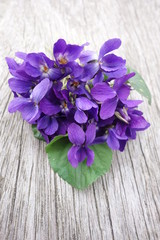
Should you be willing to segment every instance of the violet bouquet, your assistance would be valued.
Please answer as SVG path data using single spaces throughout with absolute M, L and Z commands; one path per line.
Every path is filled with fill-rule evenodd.
M 14 94 L 14 98 L 10 103 L 8 109 L 10 113 L 18 111 L 22 113 L 22 118 L 32 125 L 34 135 L 39 139 L 44 140 L 47 144 L 46 149 L 51 167 L 66 181 L 73 186 L 79 189 L 85 188 L 103 174 L 109 170 L 112 158 L 112 150 L 116 150 L 123 151 L 128 140 L 134 140 L 138 131 L 143 131 L 151 125 L 144 119 L 142 111 L 138 110 L 138 105 L 143 102 L 140 100 L 130 100 L 129 97 L 132 90 L 135 89 L 151 103 L 151 95 L 144 81 L 140 75 L 131 69 L 126 67 L 126 60 L 114 54 L 113 51 L 119 48 L 122 40 L 114 38 L 105 42 L 101 47 L 98 56 L 95 51 L 86 50 L 88 43 L 84 44 L 80 46 L 76 45 L 67 44 L 65 40 L 60 39 L 53 45 L 53 59 L 48 58 L 44 53 L 27 53 L 17 52 L 16 56 L 21 60 L 17 62 L 11 58 L 6 58 L 9 69 L 12 76 L 9 80 L 9 86 Z

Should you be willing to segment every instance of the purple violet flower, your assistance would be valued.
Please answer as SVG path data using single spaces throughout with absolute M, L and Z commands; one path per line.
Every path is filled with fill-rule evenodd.
M 14 59 L 8 58 L 6 58 L 7 63 L 9 67 L 10 71 L 12 75 L 18 78 L 24 78 L 24 77 L 28 79 L 31 78 L 41 78 L 39 79 L 49 78 L 54 80 L 59 78 L 63 75 L 60 69 L 56 67 L 55 68 L 55 63 L 54 61 L 49 59 L 44 53 L 31 53 L 27 54 L 18 52 L 17 54 L 16 52 L 16 56 L 20 58 L 23 58 L 23 62 L 21 64 L 17 64 Z
M 126 61 L 120 57 L 119 57 L 114 54 L 110 53 L 111 52 L 119 48 L 121 44 L 121 40 L 116 38 L 108 40 L 104 43 L 100 49 L 98 58 L 95 53 L 96 52 L 90 51 L 83 51 L 80 56 L 80 60 L 82 64 L 85 64 L 84 71 L 82 78 L 83 82 L 91 79 L 94 78 L 93 83 L 94 85 L 99 82 L 102 82 L 104 79 L 104 73 L 106 74 L 109 79 L 118 78 L 123 76 L 127 72 L 125 64 L 126 64 Z
M 37 126 L 38 130 L 42 130 L 42 128 L 44 132 L 46 135 L 50 135 L 49 136 L 54 134 L 58 129 L 58 123 L 56 119 L 57 118 L 55 118 L 51 116 L 44 116 L 37 121 Z
M 78 125 L 74 123 L 73 123 L 69 125 L 68 130 L 68 136 L 70 141 L 73 145 L 68 152 L 68 158 L 72 166 L 75 168 L 78 166 L 78 163 L 84 161 L 86 157 L 87 159 L 87 166 L 91 166 L 94 160 L 94 152 L 87 146 L 91 145 L 95 138 L 96 134 L 96 126 L 93 124 L 88 125 L 86 132 L 84 132 L 82 128 Z
M 17 110 L 21 112 L 23 119 L 30 123 L 33 123 L 40 117 L 41 111 L 39 107 L 39 103 L 43 98 L 51 87 L 52 84 L 49 79 L 45 78 L 47 79 L 42 80 L 33 90 L 30 96 L 30 98 L 18 97 L 14 98 L 10 103 L 8 109 L 10 113 L 16 112 Z
M 80 54 L 84 47 L 85 46 L 80 46 L 76 45 L 66 44 L 66 41 L 63 39 L 59 39 L 54 45 L 53 49 L 53 53 L 56 60 L 56 63 L 59 65 L 65 65 L 71 62 L 72 62 L 78 58 Z
M 128 96 L 130 92 L 130 88 L 129 86 L 124 84 L 126 81 L 135 75 L 135 73 L 130 73 L 120 78 L 115 80 L 115 82 L 112 89 L 108 83 L 97 83 L 91 90 L 91 94 L 95 100 L 96 100 L 103 103 L 102 104 L 100 112 L 100 118 L 104 120 L 109 118 L 113 116 L 115 112 L 119 100 L 121 100 L 123 102 Z
M 130 139 L 135 139 L 136 137 L 136 131 L 142 131 L 148 128 L 150 125 L 145 119 L 142 115 L 143 114 L 142 112 L 135 109 L 139 103 L 137 99 L 137 105 L 135 100 L 128 100 L 126 107 L 124 106 L 123 108 L 119 109 L 119 112 L 116 112 L 116 115 L 118 119 L 118 121 L 114 129 L 109 129 L 109 135 L 108 133 L 107 143 L 110 148 L 114 150 L 118 150 L 123 151 L 127 141 Z

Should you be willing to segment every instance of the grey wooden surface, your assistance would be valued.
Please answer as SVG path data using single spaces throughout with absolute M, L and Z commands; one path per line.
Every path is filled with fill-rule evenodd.
M 0 240 L 55 240 L 59 239 L 70 240 L 102 240 L 136 240 L 160 240 L 160 235 L 160 99 L 160 0 L 154 0 L 102 0 L 98 1 L 80 0 L 65 0 L 61 1 L 45 0 L 11 0 L 0 0 L 0 120 L 0 220 Z M 14 56 L 14 52 L 19 50 L 28 52 L 33 51 L 44 51 L 48 54 L 52 55 L 52 45 L 59 37 L 64 38 L 69 42 L 81 44 L 87 41 L 92 42 L 91 47 L 97 50 L 106 39 L 114 37 L 121 37 L 123 44 L 118 53 L 127 59 L 129 65 L 138 70 L 143 76 L 151 90 L 153 99 L 151 108 L 146 101 L 140 108 L 145 112 L 145 116 L 152 125 L 145 133 L 139 133 L 136 140 L 128 143 L 124 153 L 114 153 L 111 171 L 97 181 L 85 191 L 77 191 L 58 177 L 50 168 L 45 151 L 45 144 L 33 138 L 30 126 L 22 120 L 19 113 L 10 115 L 7 110 L 8 103 L 12 98 L 7 82 L 9 76 L 7 67 L 4 60 L 4 56 Z M 138 93 L 133 96 L 139 98 Z

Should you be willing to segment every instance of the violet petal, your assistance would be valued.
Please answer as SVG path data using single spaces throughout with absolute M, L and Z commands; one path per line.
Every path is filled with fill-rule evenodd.
M 116 137 L 113 130 L 111 129 L 110 128 L 107 140 L 107 143 L 110 148 L 114 150 L 118 150 L 120 146 L 119 141 Z
M 32 98 L 34 102 L 39 103 L 41 100 L 46 94 L 49 90 L 51 88 L 52 84 L 48 78 L 44 79 L 33 89 L 32 95 L 31 93 L 31 98 Z
M 70 142 L 72 142 L 74 144 L 78 145 L 82 145 L 85 141 L 85 134 L 82 128 L 78 125 L 74 123 L 73 123 L 69 125 L 68 130 L 68 135 Z
M 100 49 L 99 56 L 98 60 L 99 59 L 100 59 L 106 54 L 114 50 L 119 48 L 121 44 L 121 40 L 117 38 L 112 38 L 114 39 L 111 39 L 105 42 Z
M 66 49 L 66 43 L 64 39 L 60 39 L 54 44 L 53 51 L 54 55 L 56 59 L 57 59 L 59 55 L 64 53 Z
M 94 160 L 94 155 L 95 157 L 94 152 L 93 150 L 92 150 L 87 147 L 86 147 L 87 161 L 87 165 L 88 167 L 92 165 Z
M 104 120 L 109 118 L 113 116 L 117 105 L 117 97 L 113 97 L 115 98 L 105 100 L 101 107 L 100 114 L 101 119 L 102 119 Z
M 97 108 L 98 107 L 97 104 L 96 104 L 87 98 L 85 97 L 80 97 L 76 99 L 76 104 L 77 108 L 78 108 L 82 110 L 88 110 L 92 108 L 92 107 Z
M 78 151 L 79 147 L 75 146 L 73 146 L 69 149 L 68 154 L 68 159 L 72 166 L 72 167 L 76 168 L 78 165 L 78 159 L 76 155 L 77 151 Z
M 30 90 L 32 86 L 34 86 L 33 82 L 32 81 L 28 81 L 22 80 L 15 78 L 10 78 L 8 82 L 9 83 L 9 87 L 10 87 L 12 91 L 19 93 L 26 93 Z
M 86 146 L 91 144 L 94 140 L 96 136 L 96 128 L 95 124 L 91 124 L 87 127 L 86 134 L 86 140 L 85 144 Z
M 58 129 L 58 123 L 56 119 L 52 117 L 51 119 L 50 117 L 50 121 L 48 125 L 45 129 L 44 132 L 48 135 L 53 135 Z
M 91 94 L 95 100 L 96 99 L 98 101 L 103 102 L 107 99 L 108 99 L 112 98 L 116 96 L 116 92 L 106 83 L 97 83 L 91 90 Z
M 80 162 L 84 161 L 87 155 L 86 154 L 85 148 L 83 147 L 79 148 L 80 149 L 76 152 L 76 156 L 79 163 Z
M 13 99 L 10 103 L 8 107 L 8 111 L 11 113 L 15 112 L 26 105 L 27 103 L 28 105 L 29 99 L 21 97 L 17 97 Z
M 106 72 L 116 71 L 117 70 L 125 66 L 126 60 L 122 59 L 122 58 L 117 56 L 113 54 L 110 54 L 106 55 L 104 58 L 103 56 L 101 68 Z
M 75 121 L 79 123 L 79 124 L 86 123 L 88 119 L 88 118 L 85 113 L 81 110 L 77 110 L 75 113 L 74 117 Z

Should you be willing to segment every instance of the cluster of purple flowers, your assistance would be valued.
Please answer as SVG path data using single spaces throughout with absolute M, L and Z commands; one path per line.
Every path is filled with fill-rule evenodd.
M 137 110 L 137 106 L 143 101 L 137 100 L 128 100 L 131 88 L 127 81 L 135 75 L 135 73 L 127 74 L 126 61 L 120 57 L 110 52 L 120 47 L 121 43 L 120 39 L 111 39 L 105 42 L 100 49 L 98 57 L 95 52 L 84 49 L 87 44 L 81 46 L 68 44 L 63 39 L 59 39 L 53 46 L 53 52 L 54 60 L 49 58 L 43 53 L 27 53 L 17 52 L 16 56 L 21 59 L 20 64 L 11 58 L 6 58 L 10 73 L 13 77 L 9 79 L 9 86 L 14 94 L 14 98 L 9 105 L 9 112 L 14 112 L 18 110 L 21 113 L 24 120 L 31 124 L 35 124 L 47 143 L 51 141 L 55 136 L 68 134 L 68 138 L 73 145 L 68 153 L 68 158 L 73 167 L 77 167 L 79 162 L 83 161 L 86 157 L 88 167 L 94 162 L 94 152 L 88 147 L 91 145 L 106 142 L 111 149 L 123 151 L 127 141 L 136 138 L 136 131 L 140 131 L 149 127 L 149 123 L 144 118 L 141 111 Z

